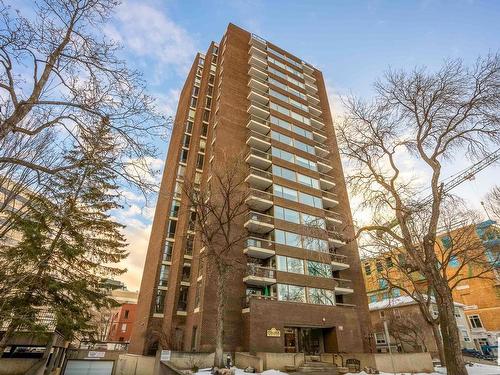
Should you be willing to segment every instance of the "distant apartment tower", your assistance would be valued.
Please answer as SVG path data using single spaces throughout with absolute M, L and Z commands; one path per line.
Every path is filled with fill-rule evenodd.
M 159 342 L 175 350 L 214 351 L 216 296 L 214 275 L 207 273 L 205 262 L 200 262 L 199 241 L 195 232 L 195 213 L 191 211 L 180 186 L 186 178 L 203 188 L 211 176 L 211 170 L 221 162 L 223 155 L 246 152 L 248 196 L 248 216 L 244 224 L 249 238 L 235 257 L 248 263 L 248 267 L 232 274 L 229 284 L 225 328 L 225 350 L 257 352 L 361 352 L 370 350 L 370 322 L 365 290 L 356 243 L 343 241 L 353 236 L 352 220 L 324 82 L 320 71 L 270 42 L 230 24 L 220 43 L 212 43 L 205 54 L 197 55 L 181 93 L 154 219 L 139 297 L 136 324 L 133 331 L 129 351 L 138 354 L 154 354 Z M 317 237 L 305 236 L 301 228 L 312 219 L 322 227 Z

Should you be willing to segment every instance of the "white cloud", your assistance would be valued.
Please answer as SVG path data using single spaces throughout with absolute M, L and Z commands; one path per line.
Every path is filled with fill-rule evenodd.
M 154 61 L 153 73 L 160 80 L 173 65 L 179 73 L 185 73 L 191 64 L 196 51 L 194 42 L 187 31 L 170 19 L 164 11 L 165 7 L 159 8 L 141 1 L 125 1 L 118 7 L 112 23 L 104 28 L 104 32 L 111 38 L 123 44 L 126 49 L 141 57 L 149 58 Z
M 175 115 L 181 90 L 179 89 L 169 89 L 167 94 L 161 93 L 155 93 L 155 97 L 157 98 L 158 106 L 159 110 L 165 115 L 174 117 Z

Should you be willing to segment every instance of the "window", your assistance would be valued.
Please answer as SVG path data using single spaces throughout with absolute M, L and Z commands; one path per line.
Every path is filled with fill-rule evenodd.
M 169 215 L 171 217 L 178 217 L 179 212 L 180 208 L 180 202 L 174 199 L 172 202 Z
M 192 97 L 190 103 L 190 107 L 195 108 L 196 108 L 197 103 L 197 99 L 196 97 Z
M 121 331 L 124 332 L 126 332 L 127 328 L 127 324 L 125 323 L 123 323 L 121 327 Z
M 377 261 L 376 264 L 376 268 L 378 272 L 382 272 L 383 270 L 383 266 L 381 262 L 379 261 Z
M 165 242 L 165 246 L 164 248 L 162 261 L 171 261 L 172 254 L 173 248 L 174 243 L 170 241 L 166 240 Z
M 299 87 L 304 88 L 305 88 L 305 84 L 276 69 L 270 66 L 268 66 L 268 72 L 270 72 L 277 76 L 278 76 Z
M 165 300 L 166 292 L 165 290 L 157 290 L 155 301 L 155 313 L 163 313 L 164 308 L 164 304 Z
M 296 190 L 285 187 L 278 185 L 274 184 L 276 185 L 273 185 L 273 193 L 278 197 L 279 197 L 297 202 L 298 200 L 298 193 Z
M 302 73 L 287 65 L 269 56 L 268 57 L 268 61 L 291 73 L 301 78 L 303 78 L 303 74 Z
M 206 145 L 206 140 L 204 139 L 200 139 L 199 146 L 199 152 L 205 153 Z
M 124 319 L 128 319 L 129 315 L 129 310 L 125 310 L 124 315 Z
M 378 280 L 379 286 L 380 289 L 384 289 L 387 288 L 388 284 L 387 280 L 385 279 L 380 279 Z
M 196 287 L 195 295 L 195 299 L 194 304 L 195 304 L 195 308 L 200 306 L 200 301 L 201 285 L 201 281 L 198 281 Z
M 468 317 L 472 328 L 483 328 L 483 326 L 479 315 L 471 315 Z
M 319 189 L 319 182 L 317 179 L 295 172 L 286 168 L 281 167 L 273 164 L 272 168 L 273 174 L 291 181 L 297 182 L 306 186 L 312 187 L 318 189 Z
M 188 150 L 186 149 L 182 149 L 181 152 L 180 156 L 180 160 L 178 160 L 182 163 L 187 163 L 188 154 Z
M 204 154 L 199 153 L 197 157 L 197 161 L 196 166 L 197 169 L 203 169 L 204 159 Z
M 392 289 L 391 293 L 392 297 L 396 298 L 399 297 L 400 297 L 401 293 L 400 289 L 396 288 Z
M 449 260 L 448 265 L 455 268 L 460 266 L 460 262 L 456 256 L 451 256 Z
M 182 272 L 181 281 L 188 282 L 190 281 L 191 269 L 191 265 L 185 264 L 184 263 L 182 270 Z
M 382 345 L 386 344 L 385 334 L 382 332 L 378 333 L 375 333 L 375 341 L 377 345 Z
M 332 276 L 332 270 L 331 265 L 324 263 L 317 262 L 308 260 L 307 262 L 307 266 L 308 274 L 312 276 L 316 276 L 320 277 L 331 278 Z
M 275 103 L 271 102 L 270 103 L 270 108 L 274 110 L 292 118 L 304 124 L 309 125 L 310 125 L 310 119 L 296 112 L 290 110 Z
M 176 230 L 177 220 L 170 219 L 168 222 L 167 227 L 167 237 L 169 238 L 173 238 L 175 235 Z
M 283 284 L 279 284 L 277 289 L 278 293 L 278 300 L 283 301 L 301 302 L 304 303 L 306 302 L 305 293 L 305 287 L 291 285 Z
M 285 129 L 293 132 L 298 135 L 302 136 L 309 139 L 313 139 L 313 133 L 300 127 L 292 124 L 287 121 L 281 119 L 274 116 L 271 116 L 269 121 L 273 124 Z
M 307 97 L 304 93 L 300 92 L 297 90 L 269 76 L 268 81 L 269 83 L 274 85 L 302 99 L 306 100 L 308 98 Z
M 187 121 L 186 123 L 186 127 L 185 132 L 189 134 L 192 134 L 193 124 L 193 122 L 191 121 Z
M 178 301 L 177 310 L 180 311 L 187 311 L 187 305 L 188 291 L 188 287 L 186 286 L 180 286 L 179 298 Z
M 294 233 L 276 229 L 274 232 L 274 241 L 279 244 L 282 244 L 288 246 L 303 248 L 309 250 L 323 252 L 328 252 L 328 241 L 321 239 L 312 237 L 304 236 Z
M 269 95 L 270 95 L 280 100 L 290 104 L 304 111 L 305 112 L 309 112 L 309 110 L 308 106 L 288 97 L 288 96 L 282 94 L 272 89 L 269 90 Z
M 187 134 L 185 134 L 183 138 L 182 146 L 188 148 L 189 148 L 191 136 Z
M 393 262 L 391 257 L 388 257 L 385 259 L 386 263 L 386 267 L 389 268 L 393 267 Z
M 168 280 L 169 276 L 170 266 L 163 264 L 162 264 L 160 268 L 160 272 L 158 284 L 160 286 L 167 286 L 168 284 Z
M 274 206 L 274 214 L 275 218 L 279 219 L 298 224 L 300 223 L 300 216 L 298 212 L 293 210 L 278 206 Z
M 210 110 L 205 109 L 203 112 L 203 116 L 202 118 L 203 122 L 209 122 L 210 114 Z
M 441 242 L 443 246 L 447 249 L 451 247 L 452 245 L 452 240 L 450 236 L 445 236 L 441 238 Z
M 202 123 L 201 134 L 201 136 L 206 137 L 208 132 L 208 124 L 204 123 Z
M 464 342 L 470 342 L 471 340 L 468 334 L 468 333 L 467 329 L 463 328 L 461 328 L 461 331 Z
M 196 212 L 194 211 L 190 211 L 188 223 L 188 230 L 193 231 L 194 231 L 196 222 Z
M 212 99 L 210 97 L 206 97 L 206 101 L 205 106 L 206 108 L 210 108 L 211 106 Z
M 279 271 L 295 273 L 302 274 L 304 274 L 304 261 L 301 259 L 294 258 L 290 257 L 280 256 L 276 256 L 277 258 L 277 266 Z
M 195 86 L 194 85 L 192 92 L 192 96 L 197 97 L 198 97 L 199 93 L 199 87 Z
M 321 198 L 307 194 L 308 193 L 299 192 L 299 202 L 316 208 L 320 208 L 323 209 L 322 201 Z
M 331 305 L 335 305 L 335 295 L 333 291 L 331 290 L 316 288 L 308 288 L 308 302 L 314 304 Z
M 194 237 L 192 234 L 188 234 L 187 237 L 186 242 L 185 255 L 192 255 L 193 251 L 194 243 Z
M 215 79 L 215 75 L 211 74 L 210 73 L 208 83 L 212 85 L 214 84 Z
M 365 273 L 366 275 L 370 275 L 371 273 L 371 267 L 369 263 L 365 263 L 364 265 Z
M 369 298 L 370 303 L 378 302 L 377 301 L 377 296 L 375 295 L 370 295 Z

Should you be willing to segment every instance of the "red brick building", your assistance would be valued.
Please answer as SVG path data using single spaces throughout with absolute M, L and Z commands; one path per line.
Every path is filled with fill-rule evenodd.
M 138 354 L 154 354 L 160 340 L 174 350 L 214 351 L 216 305 L 215 277 L 200 260 L 200 247 L 194 231 L 196 216 L 189 208 L 181 186 L 187 178 L 203 189 L 211 178 L 211 171 L 224 156 L 246 152 L 248 196 L 248 216 L 243 225 L 248 232 L 246 244 L 232 255 L 236 261 L 249 265 L 231 274 L 226 305 L 225 330 L 225 350 L 256 352 L 361 352 L 370 350 L 370 320 L 357 246 L 355 242 L 345 243 L 344 238 L 353 236 L 351 214 L 324 81 L 320 70 L 268 41 L 230 24 L 220 43 L 213 42 L 205 53 L 196 56 L 180 96 L 152 229 L 138 303 L 136 322 L 128 351 Z M 315 236 L 305 236 L 301 230 L 311 219 L 321 224 L 321 228 Z
M 114 341 L 129 342 L 132 334 L 133 328 L 136 318 L 137 304 L 125 303 L 118 308 L 113 314 L 110 325 L 108 336 L 108 341 Z

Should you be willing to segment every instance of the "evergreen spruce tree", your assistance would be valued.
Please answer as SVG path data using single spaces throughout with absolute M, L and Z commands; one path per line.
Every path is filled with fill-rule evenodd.
M 127 256 L 125 239 L 121 232 L 122 225 L 111 219 L 110 211 L 119 207 L 115 174 L 110 167 L 116 146 L 109 132 L 109 124 L 105 121 L 95 125 L 97 131 L 80 135 L 79 143 L 85 147 L 82 155 L 71 151 L 67 156 L 67 162 L 79 165 L 76 169 L 67 171 L 53 179 L 43 195 L 34 196 L 28 210 L 16 218 L 15 230 L 19 237 L 17 241 L 0 244 L 0 264 L 2 279 L 0 302 L 0 323 L 8 327 L 0 342 L 0 354 L 4 350 L 7 343 L 17 329 L 22 328 L 36 333 L 45 330 L 37 318 L 42 310 L 54 314 L 57 330 L 70 340 L 78 332 L 86 333 L 93 331 L 91 313 L 114 303 L 99 286 L 103 278 L 112 277 L 125 272 L 116 265 Z

